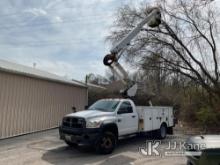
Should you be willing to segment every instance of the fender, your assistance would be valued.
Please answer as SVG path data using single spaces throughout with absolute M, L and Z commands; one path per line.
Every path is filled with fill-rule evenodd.
M 115 134 L 115 135 L 118 139 L 118 127 L 116 123 L 103 123 L 100 127 L 100 128 L 102 132 L 109 131 Z

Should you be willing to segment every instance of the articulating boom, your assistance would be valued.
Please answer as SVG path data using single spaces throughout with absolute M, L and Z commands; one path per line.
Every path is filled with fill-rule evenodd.
M 135 96 L 137 91 L 137 84 L 133 82 L 129 79 L 128 74 L 118 61 L 123 51 L 129 44 L 132 39 L 141 31 L 142 27 L 146 24 L 151 27 L 158 27 L 161 22 L 161 14 L 159 9 L 157 8 L 152 8 L 149 13 L 147 17 L 143 20 L 126 36 L 119 42 L 110 50 L 110 54 L 106 55 L 103 60 L 104 65 L 108 66 L 114 74 L 116 74 L 117 77 L 122 80 L 122 81 L 126 87 L 126 88 L 121 91 L 120 91 L 124 96 L 131 97 Z

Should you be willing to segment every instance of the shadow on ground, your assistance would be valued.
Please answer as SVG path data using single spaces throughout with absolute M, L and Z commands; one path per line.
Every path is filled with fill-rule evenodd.
M 72 148 L 67 146 L 63 146 L 55 149 L 50 150 L 43 154 L 42 158 L 43 160 L 55 165 L 67 165 L 72 164 L 77 165 L 98 163 L 101 165 L 110 165 L 112 164 L 117 165 L 130 164 L 128 163 L 133 162 L 137 159 L 136 158 L 128 156 L 123 153 L 129 152 L 133 152 L 138 153 L 138 151 L 139 147 L 144 146 L 145 146 L 145 141 L 150 139 L 152 138 L 140 137 L 133 137 L 128 139 L 120 140 L 118 145 L 113 154 L 107 155 L 97 155 L 92 147 L 85 147 L 77 149 Z
M 69 147 L 63 144 L 63 145 L 54 149 L 51 149 L 47 151 L 43 154 L 42 159 L 43 160 L 50 163 L 50 164 L 59 165 L 82 165 L 86 164 L 88 165 L 92 164 L 109 165 L 127 165 L 140 159 L 144 157 L 139 153 L 139 148 L 142 147 L 146 147 L 146 141 L 156 139 L 151 136 L 146 137 L 140 136 L 138 137 L 134 137 L 122 140 L 120 140 L 117 147 L 113 153 L 109 155 L 98 155 L 92 147 L 87 147 L 76 149 Z M 169 136 L 164 140 L 160 143 L 164 146 L 168 145 L 168 141 L 177 140 L 178 138 L 181 142 L 183 140 L 182 138 L 174 136 Z M 153 159 L 151 160 L 156 159 L 151 157 L 147 160 Z

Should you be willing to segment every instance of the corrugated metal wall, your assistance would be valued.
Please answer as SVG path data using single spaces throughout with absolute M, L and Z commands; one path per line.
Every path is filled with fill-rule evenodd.
M 82 87 L 76 87 L 71 85 L 67 85 L 59 83 L 22 76 L 6 73 L 0 71 L 0 139 L 13 136 L 27 133 L 36 131 L 43 130 L 55 127 L 61 122 L 63 116 L 68 113 L 72 112 L 72 106 L 75 106 L 79 110 L 84 108 L 88 101 L 87 98 L 87 89 Z

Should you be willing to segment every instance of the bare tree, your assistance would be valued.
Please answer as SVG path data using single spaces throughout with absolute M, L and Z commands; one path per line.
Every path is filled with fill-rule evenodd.
M 161 25 L 157 28 L 152 28 L 145 26 L 142 31 L 130 44 L 125 51 L 124 55 L 128 61 L 142 66 L 145 65 L 147 69 L 158 69 L 180 74 L 188 78 L 205 89 L 214 96 L 220 97 L 220 84 L 219 79 L 220 73 L 219 69 L 220 61 L 217 50 L 218 38 L 218 22 L 217 17 L 218 15 L 216 2 L 197 0 L 175 0 L 171 1 L 161 0 L 156 3 L 161 8 L 162 20 Z M 143 7 L 141 4 L 139 9 L 126 5 L 118 10 L 118 16 L 114 26 L 114 29 L 108 38 L 113 44 L 119 40 L 124 36 L 140 22 L 148 14 L 148 9 L 153 5 L 148 3 L 147 7 Z M 155 62 L 155 55 L 157 59 Z

